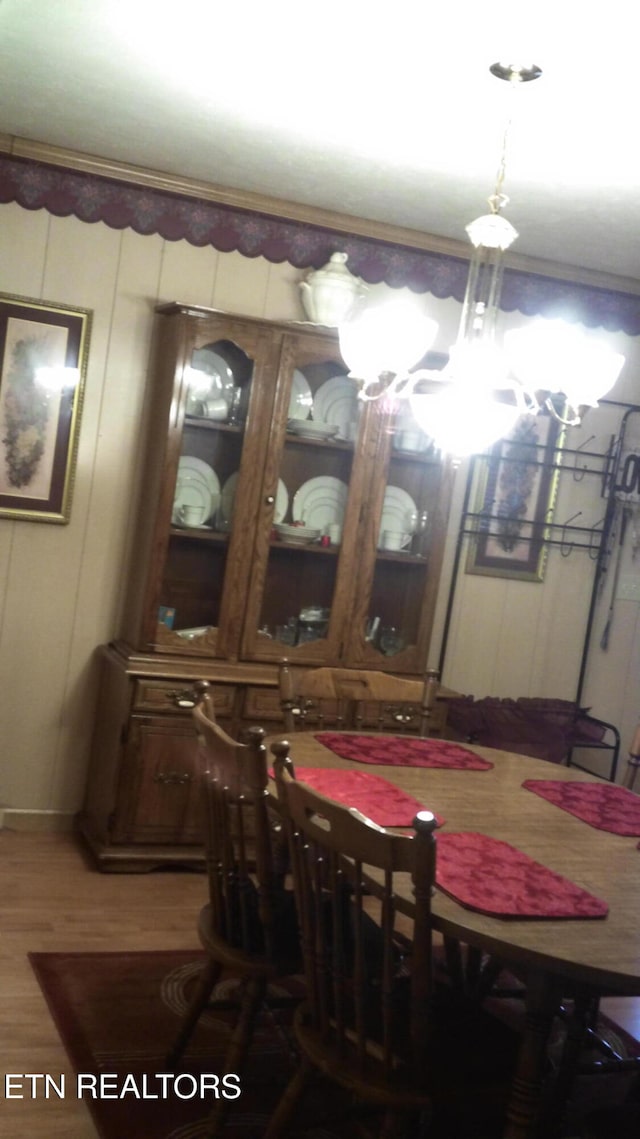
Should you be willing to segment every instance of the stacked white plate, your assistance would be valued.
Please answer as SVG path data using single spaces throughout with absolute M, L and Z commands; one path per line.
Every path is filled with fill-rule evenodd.
M 383 531 L 395 531 L 410 535 L 414 532 L 417 524 L 418 516 L 417 506 L 411 496 L 404 489 L 390 485 L 386 487 L 378 541 L 378 547 L 381 547 Z
M 234 472 L 226 481 L 222 489 L 218 522 L 224 527 L 228 526 L 232 521 L 238 476 L 238 472 Z M 274 509 L 274 522 L 281 522 L 285 516 L 288 508 L 289 496 L 285 485 L 280 478 L 278 484 Z
M 180 512 L 183 507 L 191 506 L 198 507 L 201 512 L 201 525 L 206 525 L 218 508 L 220 501 L 220 482 L 214 470 L 205 462 L 194 456 L 182 456 L 179 461 L 172 516 L 173 523 L 180 524 Z
M 280 523 L 275 525 L 275 529 L 281 539 L 291 544 L 302 545 L 307 545 L 316 540 L 320 537 L 321 530 L 305 526 L 298 526 Z
M 341 375 L 329 379 L 318 388 L 313 401 L 312 416 L 314 421 L 336 426 L 340 438 L 349 439 L 352 434 L 350 425 L 356 422 L 358 413 L 358 403 L 357 384 L 346 376 Z
M 292 514 L 295 522 L 301 522 L 306 526 L 324 532 L 327 526 L 336 522 L 342 524 L 347 500 L 348 490 L 346 483 L 332 476 L 318 476 L 303 483 L 294 496 L 292 506 Z
M 313 439 L 327 439 L 338 434 L 338 426 L 330 424 L 321 423 L 313 420 L 290 419 L 288 422 L 288 431 L 301 437 Z

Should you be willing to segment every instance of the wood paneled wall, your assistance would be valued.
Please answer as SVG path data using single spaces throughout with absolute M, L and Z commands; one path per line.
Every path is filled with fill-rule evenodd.
M 94 648 L 116 635 L 133 538 L 138 495 L 137 473 L 144 435 L 144 402 L 154 304 L 175 299 L 273 319 L 302 319 L 298 285 L 301 274 L 292 267 L 141 235 L 10 205 L 0 205 L 0 292 L 92 308 L 93 326 L 71 522 L 66 526 L 0 519 L 0 726 L 3 758 L 0 767 L 0 808 L 7 808 L 6 821 L 17 825 L 21 811 L 48 824 L 57 813 L 70 815 L 81 806 L 89 754 L 96 690 Z M 460 575 L 446 665 L 446 683 L 477 695 L 573 695 L 592 571 L 584 556 L 562 559 L 553 554 L 544 586 Z M 630 733 L 639 712 L 638 604 L 624 602 L 604 665 L 591 676 L 589 698 L 598 714 L 610 715 Z M 452 303 L 425 298 L 425 305 L 443 314 L 442 349 L 451 341 Z M 451 553 L 441 593 L 438 628 L 442 629 Z M 458 523 L 453 511 L 450 550 Z M 626 338 L 635 356 L 640 360 L 638 345 Z M 602 507 L 598 501 L 590 506 L 592 518 Z M 458 493 L 464 481 L 464 470 L 458 475 Z

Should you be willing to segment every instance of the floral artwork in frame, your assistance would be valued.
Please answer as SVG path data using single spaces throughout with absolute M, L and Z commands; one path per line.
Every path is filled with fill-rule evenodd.
M 553 416 L 541 414 L 537 416 L 521 415 L 508 436 L 499 441 L 482 460 L 484 467 L 475 513 L 474 532 L 471 538 L 466 568 L 467 573 L 510 578 L 534 582 L 543 582 L 546 563 L 549 526 L 552 521 L 558 482 L 558 453 L 563 441 L 561 426 Z
M 90 310 L 66 307 L 21 297 L 0 296 L 0 518 L 67 523 L 70 516 L 91 324 Z

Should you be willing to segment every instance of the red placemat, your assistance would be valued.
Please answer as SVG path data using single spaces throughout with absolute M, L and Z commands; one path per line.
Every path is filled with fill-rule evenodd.
M 580 781 L 527 780 L 521 785 L 597 829 L 620 835 L 631 836 L 640 836 L 640 796 L 625 788 L 611 784 L 588 783 Z
M 323 732 L 315 735 L 316 739 L 335 754 L 343 758 L 357 762 L 380 765 L 443 768 L 466 770 L 488 770 L 494 767 L 492 763 L 479 757 L 473 752 L 455 743 L 443 740 L 420 739 L 413 737 L 372 734 L 368 735 Z
M 298 782 L 303 782 L 327 797 L 347 806 L 355 807 L 364 815 L 380 826 L 410 827 L 416 815 L 420 811 L 431 808 L 396 787 L 386 779 L 366 772 L 319 768 L 297 767 L 296 772 Z M 443 825 L 444 819 L 433 812 L 439 825 Z
M 531 918 L 603 918 L 608 912 L 607 904 L 505 842 L 477 833 L 442 834 L 438 837 L 436 881 L 439 888 L 467 908 L 498 917 Z

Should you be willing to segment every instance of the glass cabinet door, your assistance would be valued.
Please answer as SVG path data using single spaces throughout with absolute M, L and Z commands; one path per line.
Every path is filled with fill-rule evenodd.
M 245 655 L 267 660 L 287 658 L 312 663 L 339 659 L 343 637 L 344 608 L 339 603 L 345 592 L 345 564 L 355 537 L 355 510 L 352 489 L 361 429 L 362 407 L 355 382 L 350 380 L 334 339 L 306 333 L 304 337 L 285 336 L 281 361 L 270 454 L 266 460 L 265 500 L 273 499 L 273 510 L 256 546 L 256 572 L 248 611 L 244 647 Z
M 225 336 L 225 328 L 198 329 L 193 348 L 186 352 L 179 390 L 179 422 L 175 451 L 175 480 L 170 482 L 168 540 L 159 584 L 158 607 L 158 640 L 163 648 L 215 655 L 234 654 L 233 637 L 240 638 L 234 609 L 243 604 L 251 560 L 253 498 L 258 493 L 252 473 L 263 460 L 264 421 L 273 392 L 268 383 L 267 346 L 257 334 L 231 326 Z M 262 362 L 264 384 L 253 384 Z M 233 525 L 242 516 L 242 526 Z
M 347 651 L 351 663 L 360 663 L 399 672 L 421 672 L 426 665 L 446 527 L 442 504 L 443 465 L 440 458 L 407 409 L 388 417 L 386 428 L 382 423 L 376 467 L 386 473 L 367 522 L 362 544 L 374 550 L 371 577 L 362 581 L 353 605 L 351 633 Z

